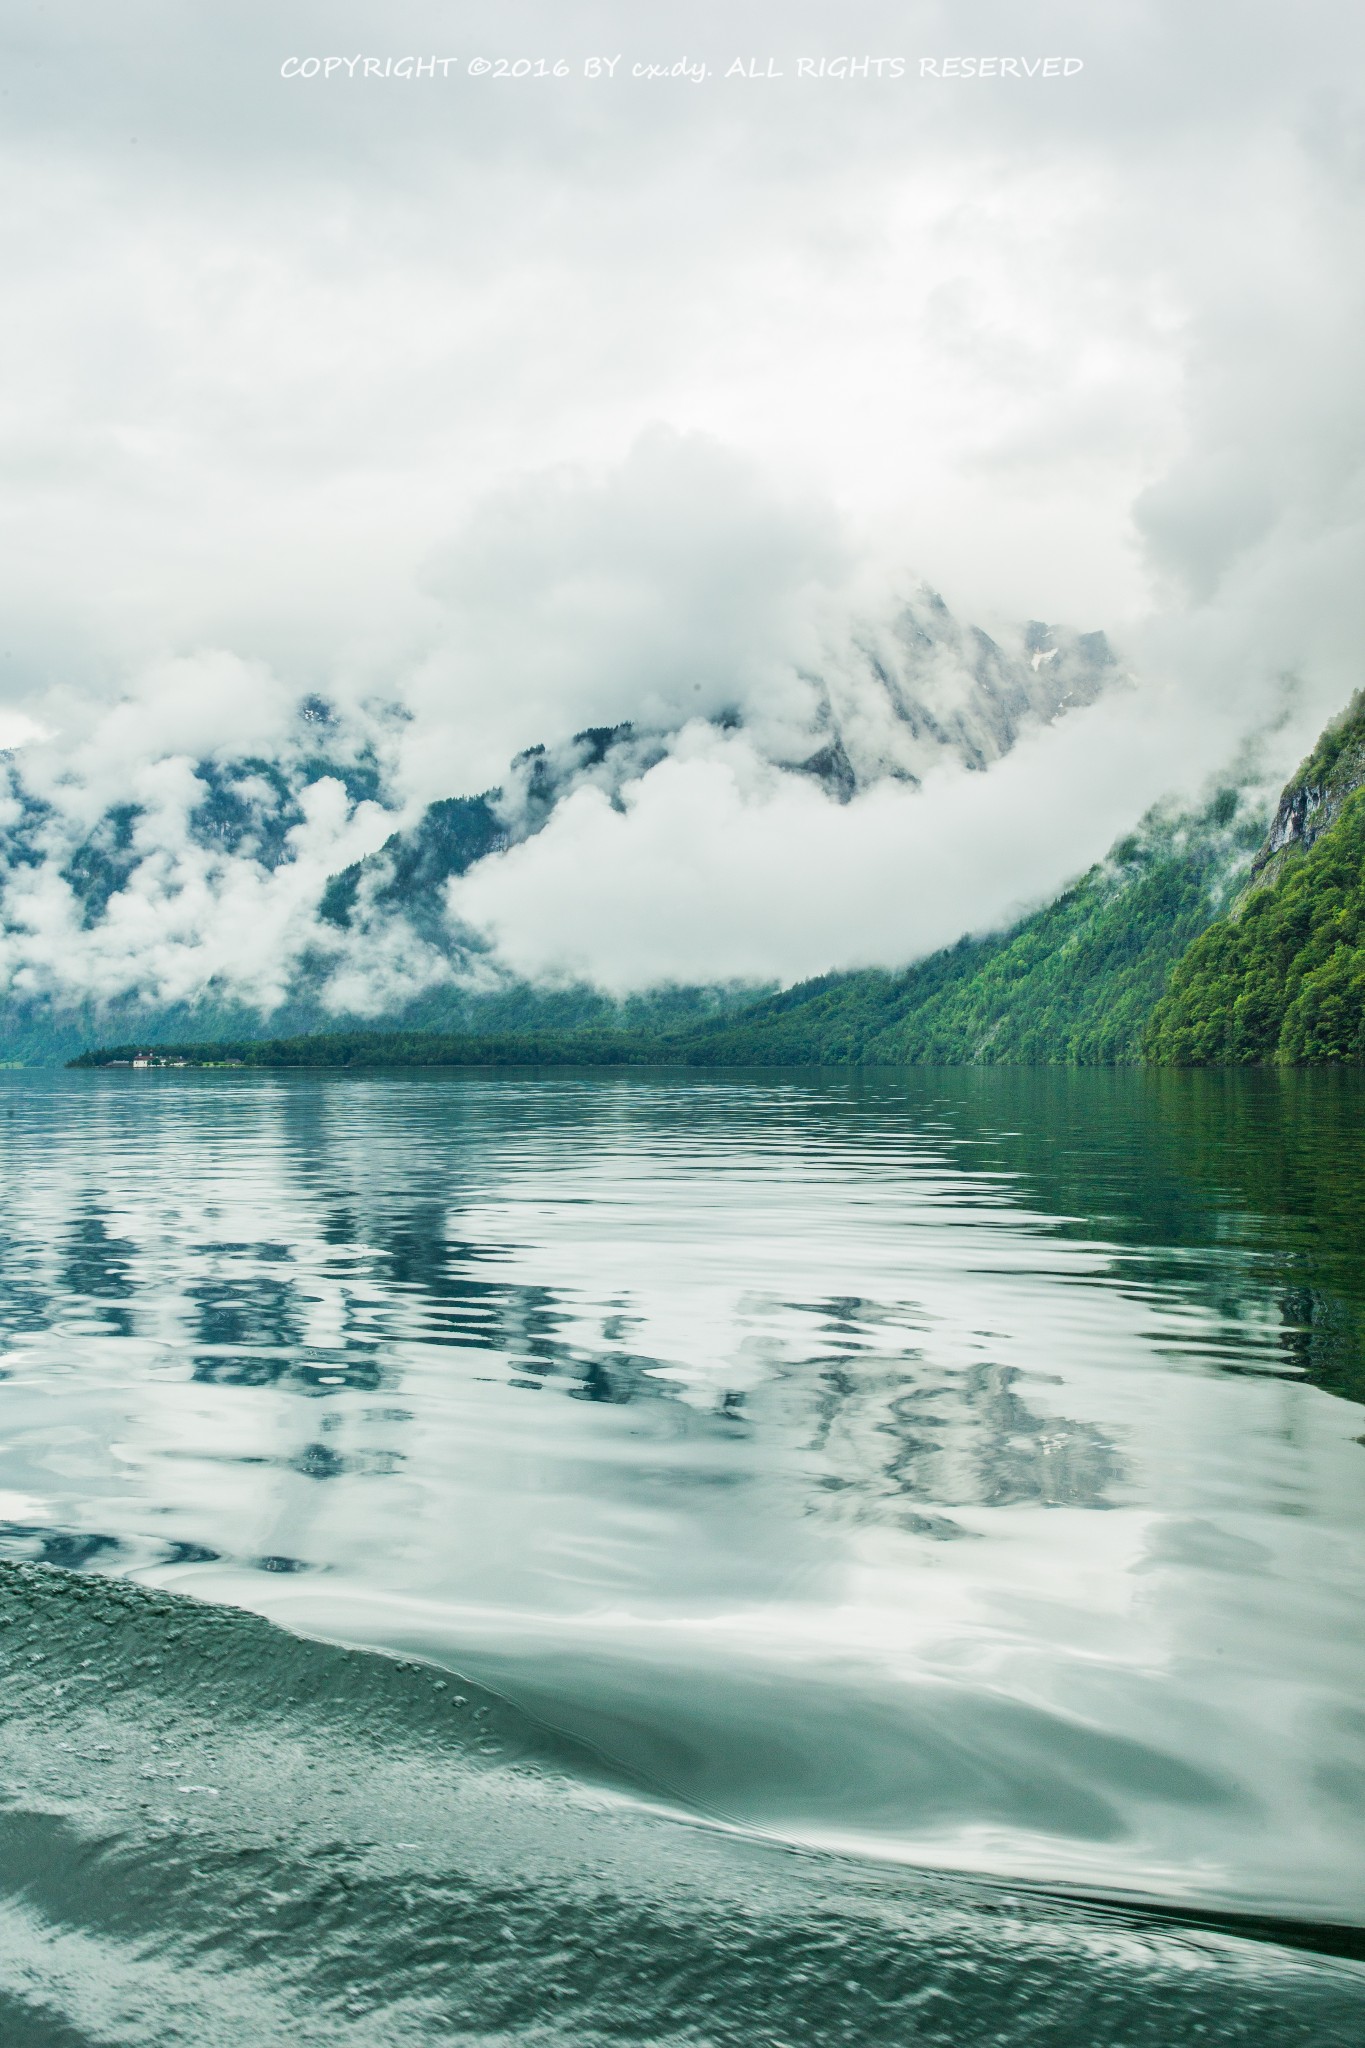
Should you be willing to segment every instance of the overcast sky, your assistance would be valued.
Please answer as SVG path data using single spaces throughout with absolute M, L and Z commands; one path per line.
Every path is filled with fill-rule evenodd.
M 923 578 L 985 625 L 1032 616 L 1107 629 L 1144 684 L 1143 732 L 1169 725 L 1174 780 L 1195 781 L 1298 678 L 1298 740 L 1362 678 L 1362 10 L 1341 4 L 913 4 L 475 5 L 335 0 L 53 0 L 4 13 L 0 743 L 29 717 L 59 731 L 89 724 L 89 699 L 162 691 L 169 662 L 188 701 L 186 747 L 229 737 L 242 712 L 231 661 L 297 690 L 403 696 L 418 709 L 425 792 L 479 786 L 513 747 L 650 699 L 668 620 L 675 664 L 750 660 L 759 641 L 794 661 L 815 617 L 878 604 Z M 1072 870 L 1163 783 L 1159 759 L 1096 718 L 1097 796 L 1052 866 Z M 1074 739 L 1035 785 L 1057 803 L 1078 771 Z M 1015 60 L 1014 76 L 945 76 L 966 59 Z M 372 75 L 406 57 L 443 60 L 433 78 Z M 548 76 L 498 76 L 498 59 L 544 61 Z M 602 602 L 551 602 L 569 580 Z M 584 76 L 590 58 L 618 58 L 613 76 Z M 359 61 L 305 76 L 311 58 Z

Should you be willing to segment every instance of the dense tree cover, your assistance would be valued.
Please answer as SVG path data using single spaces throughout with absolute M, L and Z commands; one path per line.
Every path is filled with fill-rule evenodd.
M 753 1001 L 755 990 L 729 987 L 667 987 L 617 999 L 580 983 L 544 989 L 520 981 L 485 990 L 471 990 L 444 981 L 375 1020 L 330 1016 L 319 1000 L 304 990 L 266 1018 L 246 1004 L 206 996 L 195 1002 L 156 1006 L 135 999 L 67 1008 L 12 1000 L 0 1007 L 0 1066 L 45 1066 L 72 1062 L 94 1045 L 150 1049 L 241 1046 L 271 1039 L 294 1040 L 317 1035 L 355 1041 L 377 1032 L 414 1039 L 427 1034 L 456 1039 L 557 1036 L 563 1032 L 648 1033 L 682 1028 Z
M 512 1034 L 456 1034 L 422 1031 L 360 1031 L 307 1034 L 296 1038 L 159 1044 L 153 1049 L 158 1065 L 182 1061 L 197 1067 L 344 1069 L 348 1068 L 548 1065 L 610 1065 L 643 1060 L 654 1041 L 642 1035 L 589 1030 Z M 129 1064 L 144 1047 L 126 1045 L 89 1051 L 66 1063 L 73 1068 L 97 1068 Z
M 1345 711 L 1329 723 L 1297 773 L 1286 794 L 1299 789 L 1347 795 L 1365 780 L 1365 692 L 1357 691 Z
M 825 977 L 693 1029 L 674 1045 L 688 1064 L 778 1065 L 847 1063 L 885 1065 L 1032 1064 L 1108 1065 L 1138 1060 L 1142 1031 L 1175 960 L 1217 913 L 1232 875 L 1242 871 L 1261 830 L 1260 817 L 1246 815 L 1236 792 L 1228 790 L 1197 817 L 1172 820 L 1157 814 L 1063 896 L 1006 933 L 961 942 L 898 975 L 871 972 Z
M 1353 1062 L 1365 1061 L 1365 789 L 1358 789 L 1346 799 L 1334 824 L 1306 850 L 1296 845 L 1285 849 L 1274 886 L 1251 891 L 1230 916 L 1205 931 L 1181 961 L 1144 1037 L 1146 1058 L 1168 1065 Z

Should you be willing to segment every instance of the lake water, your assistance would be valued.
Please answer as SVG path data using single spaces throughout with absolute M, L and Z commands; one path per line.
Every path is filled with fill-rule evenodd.
M 0 1557 L 76 1573 L 9 1571 L 2 2021 L 6 2042 L 524 2042 L 1338 2042 L 1365 2030 L 1365 1462 L 1365 1087 L 1349 1076 L 984 1073 L 895 1076 L 35 1074 L 0 1075 Z

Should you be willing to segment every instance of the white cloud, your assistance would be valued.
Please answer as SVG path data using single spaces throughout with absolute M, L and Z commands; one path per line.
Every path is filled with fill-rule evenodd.
M 31 742 L 48 736 L 48 729 L 26 713 L 11 709 L 0 710 L 0 752 L 15 750 Z
M 449 889 L 452 914 L 478 928 L 508 967 L 529 978 L 587 979 L 620 994 L 666 981 L 797 980 L 832 969 L 902 965 L 971 931 L 994 928 L 1051 896 L 1109 849 L 1117 820 L 1131 821 L 1172 789 L 1196 795 L 1204 761 L 1229 758 L 1244 723 L 1240 714 L 1208 715 L 1199 735 L 1183 722 L 1184 753 L 1172 758 L 1172 702 L 1159 691 L 1111 696 L 1028 738 L 984 774 L 944 765 L 917 792 L 887 781 L 841 806 L 808 781 L 774 771 L 742 741 L 701 733 L 634 784 L 620 810 L 591 788 L 574 793 L 539 836 L 481 864 Z
M 306 683 L 353 672 L 371 685 L 416 653 L 435 621 L 417 577 L 434 544 L 519 471 L 617 461 L 652 421 L 706 434 L 836 500 L 870 551 L 944 585 L 964 610 L 1116 618 L 1143 598 L 1127 510 L 1176 453 L 1184 347 L 1192 316 L 1255 263 L 1268 137 L 1301 158 L 1328 42 L 1345 79 L 1357 26 L 1344 8 L 1311 31 L 1267 6 L 1182 10 L 1156 1 L 1109 17 L 1054 1 L 1029 14 L 1029 36 L 1082 51 L 1086 71 L 1057 89 L 935 85 L 675 89 L 452 84 L 435 91 L 288 85 L 277 76 L 282 49 L 390 41 L 394 18 L 373 6 L 238 6 L 229 15 L 128 0 L 29 23 L 16 62 L 1 170 L 27 196 L 2 229 L 12 315 L 0 337 L 9 484 L 0 495 L 8 664 L 17 691 L 64 673 L 94 680 L 187 646 L 215 643 L 267 658 Z M 648 23 L 620 4 L 576 11 L 528 3 L 515 31 L 553 46 L 594 42 L 830 48 L 828 10 L 807 6 L 665 9 Z M 961 18 L 936 6 L 864 5 L 838 31 L 915 53 L 962 39 Z M 498 44 L 510 32 L 505 10 L 414 3 L 401 18 L 404 39 Z M 983 5 L 971 35 L 1009 45 L 1023 32 L 1015 6 Z M 1320 201 L 1302 188 L 1282 213 L 1301 223 Z M 1311 173 L 1324 188 L 1344 177 L 1318 150 Z M 1350 222 L 1341 222 L 1331 261 L 1350 259 Z M 1274 219 L 1266 272 L 1286 253 Z
M 820 630 L 850 572 L 837 521 L 829 504 L 776 491 L 752 463 L 708 438 L 655 427 L 642 434 L 618 466 L 563 467 L 529 473 L 479 502 L 466 526 L 427 568 L 424 583 L 443 605 L 439 641 L 407 683 L 407 699 L 419 716 L 408 747 L 409 773 L 433 795 L 449 793 L 452 774 L 492 781 L 526 739 L 556 741 L 583 727 L 633 721 L 647 729 L 668 730 L 689 718 L 741 711 L 779 746 L 810 725 L 817 695 L 799 675 L 822 664 Z
M 24 857 L 10 860 L 1 880 L 0 985 L 21 996 L 106 1000 L 132 992 L 162 1003 L 197 999 L 213 984 L 267 1010 L 283 1000 L 302 955 L 317 942 L 316 909 L 328 875 L 376 848 L 394 827 L 394 816 L 374 802 L 351 803 L 341 779 L 306 768 L 311 732 L 299 728 L 298 705 L 263 668 L 220 653 L 161 665 L 112 706 L 59 694 L 63 728 L 31 741 L 9 766 L 0 825 L 24 836 Z M 277 859 L 267 858 L 249 830 L 229 844 L 194 822 L 214 794 L 203 772 L 221 762 L 235 794 L 266 823 L 280 812 L 280 791 L 239 765 L 257 752 L 287 771 L 298 798 Z M 98 854 L 115 855 L 119 882 L 93 921 L 70 873 L 94 834 Z M 365 728 L 329 730 L 328 741 L 342 763 L 383 734 Z M 126 812 L 121 839 L 109 813 Z
M 415 714 L 391 760 L 406 802 L 486 786 L 518 746 L 623 718 L 666 724 L 739 702 L 762 749 L 791 760 L 812 714 L 811 672 L 853 690 L 849 728 L 886 740 L 846 670 L 849 619 L 879 619 L 902 575 L 924 576 L 987 626 L 1034 615 L 1109 627 L 1161 706 L 1170 772 L 1197 781 L 1297 676 L 1302 710 L 1285 750 L 1358 682 L 1365 485 L 1358 352 L 1362 305 L 1361 12 L 1341 4 L 1294 16 L 1269 0 L 1097 10 L 1065 0 L 959 9 L 868 0 L 834 25 L 815 0 L 655 10 L 526 0 L 513 25 L 528 47 L 786 55 L 784 81 L 728 87 L 452 82 L 448 90 L 286 86 L 278 62 L 289 50 L 392 47 L 396 17 L 350 0 L 198 11 L 164 0 L 77 5 L 15 31 L 0 173 L 26 195 L 0 228 L 11 315 L 1 332 L 0 747 L 21 742 L 25 782 L 54 805 L 53 860 L 112 803 L 150 794 L 146 870 L 105 931 L 83 930 L 56 874 L 14 880 L 33 923 L 25 969 L 43 982 L 186 986 L 210 968 L 269 993 L 303 943 L 322 876 L 386 821 L 320 823 L 288 874 L 203 864 L 185 839 L 187 792 L 164 765 L 283 747 L 289 706 L 320 688 L 360 727 L 372 700 L 402 698 Z M 674 907 L 631 945 L 671 975 L 706 957 L 819 966 L 932 941 L 1074 873 L 1160 779 L 1156 763 L 1127 775 L 1125 729 L 1086 713 L 1084 763 L 1062 732 L 987 775 L 835 810 L 803 783 L 734 781 L 734 751 L 657 767 L 625 817 L 578 798 L 544 841 L 488 866 L 467 886 L 513 958 L 551 961 L 553 930 L 538 938 L 530 882 L 565 904 L 560 946 L 622 982 L 630 889 L 605 868 L 639 860 Z M 790 73 L 801 50 L 1013 48 L 1022 39 L 1085 59 L 1073 82 L 803 86 Z M 400 36 L 415 47 L 500 48 L 512 30 L 506 8 L 410 0 Z M 932 879 L 933 909 L 851 904 L 862 858 Z M 1050 820 L 1016 859 L 1007 832 L 1032 832 L 1025 769 Z M 394 987 L 435 970 L 398 935 Z M 774 902 L 781 872 L 810 897 L 807 918 Z M 940 874 L 928 838 L 956 851 Z

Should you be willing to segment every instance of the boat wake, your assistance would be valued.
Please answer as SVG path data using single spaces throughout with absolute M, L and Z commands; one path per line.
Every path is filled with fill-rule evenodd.
M 650 2044 L 821 2044 L 1168 2048 L 1175 2040 L 1354 2048 L 1365 2012 L 1365 1944 L 1350 1931 L 1200 1918 L 1181 1909 L 1076 1900 L 798 1849 L 668 1807 L 647 1779 L 481 1687 L 425 1663 L 309 1641 L 248 1613 L 49 1567 L 0 1565 L 0 1655 L 5 1705 L 0 1791 L 0 2037 L 8 2048 L 227 2048 L 527 2044 Z

